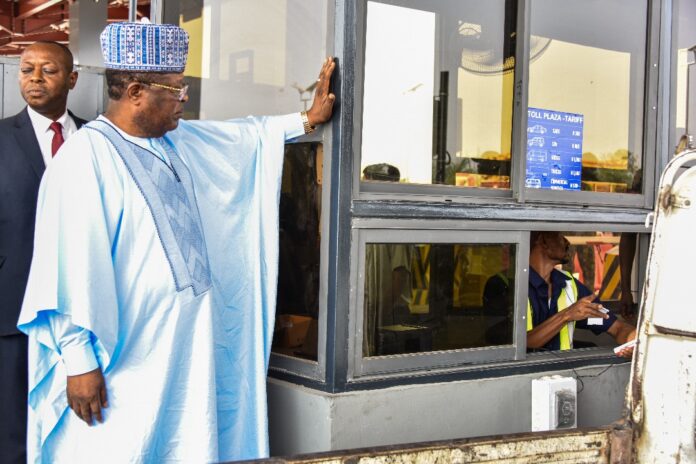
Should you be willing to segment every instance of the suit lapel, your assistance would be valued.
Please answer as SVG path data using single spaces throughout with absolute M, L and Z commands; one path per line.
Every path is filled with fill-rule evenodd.
M 15 130 L 14 134 L 19 146 L 21 149 L 25 158 L 40 179 L 45 171 L 45 165 L 34 129 L 26 108 L 15 117 Z
M 77 129 L 80 129 L 82 126 L 83 125 L 87 123 L 87 121 L 80 118 L 76 116 L 69 110 L 68 111 L 69 115 L 71 116 L 76 125 Z

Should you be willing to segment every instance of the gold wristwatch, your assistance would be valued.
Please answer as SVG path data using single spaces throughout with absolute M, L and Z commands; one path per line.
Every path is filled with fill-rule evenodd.
M 315 127 L 310 124 L 309 121 L 306 110 L 301 112 L 301 117 L 305 134 L 309 134 L 315 131 Z

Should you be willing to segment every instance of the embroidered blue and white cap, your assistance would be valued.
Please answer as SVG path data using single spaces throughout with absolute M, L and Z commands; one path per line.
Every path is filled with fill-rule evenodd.
M 107 25 L 100 36 L 102 52 L 106 68 L 142 72 L 183 72 L 186 65 L 189 38 L 185 30 L 177 26 L 169 24 L 155 24 L 147 22 L 120 22 Z

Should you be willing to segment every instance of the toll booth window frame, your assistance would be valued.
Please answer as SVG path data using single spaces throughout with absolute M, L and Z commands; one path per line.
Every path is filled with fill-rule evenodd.
M 660 40 L 660 21 L 662 9 L 660 0 L 645 0 L 647 5 L 647 26 L 645 32 L 645 45 L 644 90 L 635 90 L 643 95 L 643 119 L 638 126 L 642 133 L 642 189 L 640 193 L 610 193 L 591 191 L 540 190 L 526 187 L 527 159 L 526 155 L 528 114 L 530 47 L 532 1 L 519 2 L 517 14 L 517 37 L 515 57 L 526 57 L 515 61 L 515 87 L 513 101 L 510 182 L 509 189 L 469 187 L 464 188 L 448 185 L 364 181 L 362 169 L 362 130 L 355 130 L 352 136 L 355 158 L 353 166 L 353 199 L 360 201 L 400 200 L 407 201 L 442 201 L 443 197 L 452 202 L 467 203 L 512 203 L 520 206 L 550 203 L 572 206 L 613 207 L 623 207 L 651 209 L 654 203 L 655 175 L 657 162 L 655 154 L 660 141 L 655 137 L 659 123 L 657 111 Z M 367 23 L 367 5 L 371 0 L 359 0 L 356 5 L 357 31 L 356 39 L 357 59 L 354 78 L 352 119 L 354 127 L 363 128 Z M 416 5 L 424 10 L 430 10 L 425 2 L 379 0 L 379 3 L 399 5 L 403 4 Z
M 397 235 L 393 229 L 368 228 L 353 229 L 352 236 L 353 248 L 352 253 L 350 307 L 349 323 L 351 334 L 349 338 L 349 356 L 348 376 L 350 380 L 366 376 L 378 376 L 393 372 L 428 370 L 435 368 L 455 368 L 473 364 L 492 363 L 524 359 L 526 348 L 526 305 L 520 305 L 520 301 L 525 301 L 527 290 L 527 257 L 529 253 L 529 245 L 528 233 L 520 231 L 483 230 L 448 230 L 406 229 L 399 227 Z M 365 304 L 366 246 L 373 243 L 386 244 L 403 244 L 426 243 L 430 244 L 497 245 L 511 245 L 515 247 L 515 264 L 514 268 L 515 284 L 513 292 L 514 304 L 512 335 L 512 343 L 508 345 L 490 346 L 442 351 L 428 351 L 417 353 L 367 357 L 363 356 Z
M 432 229 L 432 223 L 397 220 L 361 219 L 355 224 L 352 233 L 349 328 L 349 350 L 347 382 L 357 384 L 378 379 L 397 378 L 407 379 L 425 373 L 444 372 L 484 372 L 491 369 L 524 369 L 562 362 L 585 363 L 608 362 L 613 364 L 627 362 L 613 354 L 613 346 L 576 347 L 570 350 L 526 352 L 526 316 L 529 273 L 529 242 L 531 230 L 550 230 L 571 231 L 585 235 L 603 231 L 636 233 L 638 237 L 631 286 L 636 304 L 640 302 L 645 275 L 650 235 L 647 230 L 624 224 L 516 223 L 457 221 L 445 221 L 436 229 Z M 511 244 L 516 247 L 515 272 L 513 345 L 366 357 L 363 354 L 364 333 L 366 261 L 366 246 L 371 243 L 408 244 L 416 243 Z

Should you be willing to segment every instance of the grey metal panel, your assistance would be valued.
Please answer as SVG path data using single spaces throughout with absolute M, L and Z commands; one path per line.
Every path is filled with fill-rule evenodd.
M 448 230 L 414 229 L 401 229 L 397 235 L 391 230 L 353 229 L 353 241 L 352 266 L 350 282 L 351 293 L 350 314 L 350 334 L 348 338 L 348 350 L 350 354 L 348 380 L 367 375 L 420 370 L 435 366 L 441 368 L 500 360 L 523 359 L 526 347 L 526 330 L 519 331 L 519 323 L 524 322 L 524 317 L 520 315 L 526 307 L 526 272 L 528 252 L 528 234 L 512 231 L 489 230 L 482 234 L 469 230 Z M 479 348 L 409 354 L 404 354 L 366 358 L 362 356 L 363 333 L 365 258 L 366 242 L 387 243 L 509 243 L 517 245 L 516 268 L 516 290 L 515 319 L 517 323 L 512 345 L 483 347 Z M 520 284 L 521 279 L 525 285 Z
M 332 399 L 330 395 L 315 390 L 311 390 L 286 382 L 270 378 L 267 383 L 268 411 L 269 420 L 268 430 L 271 452 L 274 455 L 296 454 L 298 450 L 330 451 L 331 447 L 331 425 L 332 418 L 331 411 Z
M 530 234 L 527 232 L 522 232 L 519 236 L 520 240 L 517 245 L 517 255 L 515 261 L 516 268 L 515 277 L 515 289 L 514 336 L 513 343 L 516 348 L 515 359 L 522 360 L 526 358 L 527 348 L 527 305 L 528 299 L 529 277 Z
M 370 193 L 378 193 L 382 194 L 386 197 L 404 199 L 416 199 L 422 195 L 445 197 L 455 199 L 461 201 L 486 199 L 493 198 L 510 198 L 512 195 L 511 190 L 505 189 L 491 189 L 471 187 L 460 187 L 448 185 L 430 184 L 414 184 L 379 182 L 359 182 L 360 172 L 358 168 L 358 180 L 360 187 L 359 199 L 368 199 Z
M 500 221 L 500 227 L 506 227 L 505 223 L 515 221 L 529 222 L 530 224 L 517 226 L 522 227 L 542 228 L 545 223 L 556 223 L 561 222 L 574 223 L 601 224 L 605 223 L 610 227 L 631 225 L 630 231 L 642 232 L 648 211 L 623 208 L 587 208 L 569 207 L 559 208 L 548 205 L 524 206 L 512 204 L 488 204 L 480 205 L 449 203 L 427 203 L 359 201 L 355 200 L 352 209 L 354 217 L 375 218 L 432 219 L 443 220 L 447 219 Z
M 505 222 L 493 220 L 447 219 L 436 221 L 421 218 L 417 219 L 354 218 L 352 226 L 356 229 L 376 229 L 391 230 L 393 235 L 395 230 L 420 230 L 471 231 L 517 231 L 521 232 L 532 230 L 591 232 L 601 231 L 612 232 L 635 232 L 647 234 L 649 230 L 642 225 L 638 228 L 630 224 L 620 222 L 612 223 L 601 222 L 595 223 L 577 223 L 558 221 L 546 221 L 538 223 L 513 221 Z
M 353 124 L 352 139 L 351 139 L 353 151 L 352 155 L 355 160 L 352 173 L 352 187 L 356 197 L 360 196 L 362 186 L 360 180 L 361 175 L 360 166 L 362 139 L 362 125 L 363 111 L 364 85 L 366 38 L 367 0 L 355 0 L 353 3 L 355 7 L 355 46 L 354 71 L 352 76 L 353 84 L 353 91 L 351 97 L 353 101 L 353 111 L 351 114 L 351 119 Z
M 529 57 L 530 40 L 531 4 L 530 0 L 519 0 L 518 5 L 518 15 L 516 37 L 515 81 L 514 85 L 513 118 L 511 183 L 514 198 L 521 203 L 525 202 L 526 194 L 525 183 L 526 175 L 527 119 L 529 72 Z
M 664 37 L 662 30 L 663 15 L 662 0 L 649 0 L 646 67 L 646 93 L 644 106 L 643 147 L 643 172 L 648 174 L 643 176 L 643 185 L 644 207 L 652 209 L 656 193 L 656 177 L 649 173 L 655 173 L 661 153 L 661 147 L 663 140 L 664 125 L 669 123 L 669 114 L 661 110 L 658 106 L 664 98 L 663 86 L 659 86 L 660 76 L 665 71 L 660 69 L 661 53 Z
M 667 163 L 667 153 L 676 146 L 676 136 L 677 122 L 676 118 L 677 92 L 671 89 L 677 89 L 677 74 L 676 70 L 678 47 L 679 17 L 679 0 L 663 0 L 662 30 L 660 56 L 660 86 L 661 106 L 660 111 L 667 111 L 668 126 L 666 132 L 667 140 L 663 140 L 662 149 L 658 156 L 657 165 L 660 172 Z M 655 181 L 659 183 L 659 178 L 655 177 Z
M 320 312 L 318 325 L 319 329 L 318 350 L 318 360 L 314 361 L 273 352 L 271 352 L 269 368 L 270 372 L 287 372 L 301 377 L 323 381 L 323 370 L 325 354 L 324 343 L 322 343 L 321 336 L 323 331 L 325 339 L 325 324 L 322 324 L 324 318 Z
M 677 99 L 677 83 L 678 73 L 676 69 L 677 64 L 679 19 L 678 14 L 679 8 L 673 0 L 662 0 L 662 12 L 661 35 L 659 55 L 659 116 L 660 128 L 658 134 L 659 140 L 657 147 L 656 171 L 652 181 L 657 185 L 662 171 L 670 158 L 677 143 L 676 129 L 677 125 L 676 117 Z
M 164 0 L 151 0 L 150 5 L 150 19 L 152 23 L 161 24 L 163 21 L 163 10 Z
M 610 193 L 583 191 L 566 191 L 526 188 L 525 198 L 531 202 L 541 202 L 555 204 L 574 204 L 600 206 L 634 207 L 639 208 L 645 207 L 644 195 L 640 194 Z
M 348 356 L 346 341 L 349 335 L 348 321 L 349 289 L 345 279 L 351 271 L 350 254 L 351 246 L 350 223 L 350 209 L 352 193 L 353 151 L 354 79 L 356 62 L 356 26 L 357 2 L 352 0 L 336 0 L 335 5 L 334 42 L 336 56 L 339 60 L 339 73 L 335 77 L 334 87 L 336 91 L 337 103 L 331 125 L 331 182 L 329 198 L 331 213 L 324 217 L 329 224 L 329 234 L 322 239 L 328 241 L 327 308 L 326 379 L 332 390 L 343 389 L 346 382 Z
M 16 114 L 22 110 L 26 105 L 22 97 L 19 89 L 18 78 L 19 63 L 18 60 L 12 60 L 15 62 L 6 62 L 3 68 L 4 83 L 3 88 L 3 111 L 5 118 Z
M 73 53 L 75 64 L 93 66 L 103 66 L 103 61 L 100 42 L 98 38 L 101 32 L 107 24 L 108 2 L 84 1 L 77 1 L 75 2 L 69 2 L 69 26 L 70 30 L 69 39 L 69 46 Z
M 90 120 L 96 118 L 104 109 L 104 79 L 103 74 L 90 69 L 82 69 L 78 68 L 78 80 L 74 89 L 69 93 L 68 102 L 68 107 L 76 115 L 84 119 Z

